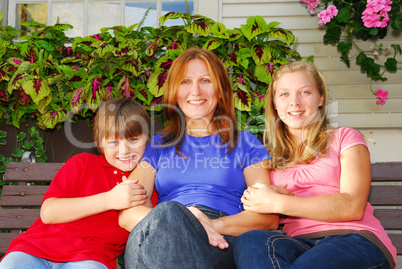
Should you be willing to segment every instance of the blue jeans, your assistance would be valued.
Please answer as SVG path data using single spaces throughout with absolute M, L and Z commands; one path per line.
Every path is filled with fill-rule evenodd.
M 386 258 L 378 247 L 360 235 L 352 233 L 348 234 L 311 239 L 299 237 L 291 237 L 281 233 L 270 231 L 255 230 L 246 233 L 239 236 L 235 243 L 234 252 L 234 257 L 236 265 L 238 269 L 249 268 L 288 268 L 307 269 L 318 268 L 335 269 L 382 268 L 390 268 Z
M 184 206 L 176 202 L 168 201 L 158 205 L 139 223 L 135 227 L 130 234 L 126 247 L 125 256 L 125 268 L 203 268 L 207 269 L 216 268 L 234 268 L 233 253 L 233 246 L 236 238 L 231 236 L 224 236 L 229 245 L 228 249 L 222 250 L 209 244 L 208 236 L 202 225 L 194 215 Z M 206 207 L 196 206 L 211 219 L 218 218 L 227 214 L 222 212 L 218 212 Z
M 39 258 L 22 252 L 14 251 L 16 252 L 11 252 L 4 257 L 0 264 L 0 269 L 108 269 L 105 265 L 99 262 L 90 260 L 69 262 L 56 263 L 45 259 Z

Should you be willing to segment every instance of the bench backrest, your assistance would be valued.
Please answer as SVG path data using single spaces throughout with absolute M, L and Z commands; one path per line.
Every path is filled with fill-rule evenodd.
M 63 164 L 61 163 L 8 163 L 4 178 L 5 182 L 15 182 L 19 185 L 5 185 L 2 192 L 0 214 L 0 255 L 5 253 L 10 242 L 14 238 L 20 233 L 26 230 L 39 216 L 39 208 L 41 204 L 43 196 L 49 186 L 37 184 L 49 184 L 54 176 Z M 372 187 L 370 192 L 369 201 L 375 208 L 375 215 L 380 221 L 389 234 L 393 243 L 398 250 L 398 254 L 402 256 L 402 163 L 377 163 L 372 165 Z

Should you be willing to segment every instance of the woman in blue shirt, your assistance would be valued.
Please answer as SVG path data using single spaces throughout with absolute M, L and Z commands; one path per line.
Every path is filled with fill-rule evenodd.
M 237 128 L 231 84 L 225 67 L 215 54 L 209 50 L 192 48 L 185 51 L 175 60 L 169 71 L 165 86 L 164 101 L 164 114 L 168 121 L 161 133 L 154 136 L 144 155 L 142 160 L 130 177 L 140 180 L 149 195 L 155 188 L 158 194 L 158 206 L 151 210 L 151 207 L 139 206 L 123 211 L 120 216 L 120 225 L 131 232 L 126 248 L 125 263 L 128 268 L 234 268 L 232 248 L 236 236 L 253 229 L 276 229 L 278 225 L 278 216 L 243 211 L 240 199 L 245 189 L 258 181 L 270 184 L 268 170 L 266 165 L 269 155 L 261 143 L 250 132 L 239 132 Z

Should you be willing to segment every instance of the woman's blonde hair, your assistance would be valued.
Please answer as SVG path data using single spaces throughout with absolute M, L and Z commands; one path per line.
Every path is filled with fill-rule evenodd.
M 102 145 L 102 139 L 106 139 L 110 138 L 115 139 L 129 139 L 137 137 L 143 134 L 145 134 L 148 143 L 150 139 L 150 117 L 144 108 L 138 103 L 130 99 L 122 98 L 115 98 L 101 104 L 95 118 L 93 130 L 93 139 L 97 148 L 100 153 L 105 154 Z
M 331 131 L 326 115 L 327 93 L 327 88 L 325 80 L 321 73 L 312 62 L 304 61 L 295 61 L 281 66 L 272 77 L 272 81 L 269 87 L 266 101 L 265 124 L 264 141 L 268 151 L 271 156 L 271 167 L 274 169 L 286 169 L 296 164 L 309 163 L 319 156 L 325 155 L 328 149 Z M 323 98 L 323 105 L 319 108 L 315 117 L 306 127 L 308 131 L 306 139 L 298 146 L 295 140 L 292 136 L 287 127 L 280 118 L 275 108 L 275 94 L 277 82 L 283 74 L 294 72 L 301 71 L 305 72 L 306 76 L 310 76 L 313 80 L 320 94 Z
M 186 75 L 189 61 L 193 59 L 199 59 L 205 62 L 215 90 L 215 95 L 218 101 L 212 120 L 212 126 L 214 131 L 219 135 L 222 140 L 222 144 L 227 143 L 228 147 L 228 154 L 232 151 L 237 144 L 238 138 L 238 133 L 234 105 L 232 87 L 225 67 L 216 55 L 211 50 L 196 48 L 190 48 L 183 52 L 173 63 L 168 73 L 165 86 L 165 90 L 163 98 L 164 104 L 164 115 L 168 121 L 166 126 L 161 132 L 163 136 L 161 142 L 167 146 L 175 144 L 176 152 L 182 157 L 181 149 L 184 137 L 186 126 L 183 113 L 178 106 L 177 97 L 178 90 L 182 82 Z

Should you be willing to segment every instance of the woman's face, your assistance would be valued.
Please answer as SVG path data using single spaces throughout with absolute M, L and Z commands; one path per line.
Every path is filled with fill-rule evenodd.
M 205 61 L 200 59 L 191 59 L 187 65 L 187 72 L 179 88 L 176 96 L 178 105 L 184 114 L 187 122 L 190 120 L 197 120 L 202 119 L 211 122 L 215 110 L 218 102 L 213 84 Z
M 275 108 L 280 118 L 287 126 L 289 131 L 293 134 L 299 136 L 304 133 L 303 129 L 307 130 L 306 127 L 311 123 L 317 112 L 319 107 L 323 105 L 324 100 L 324 96 L 320 95 L 319 91 L 313 79 L 304 71 L 294 71 L 296 72 L 285 73 L 278 79 L 276 83 L 274 96 Z

